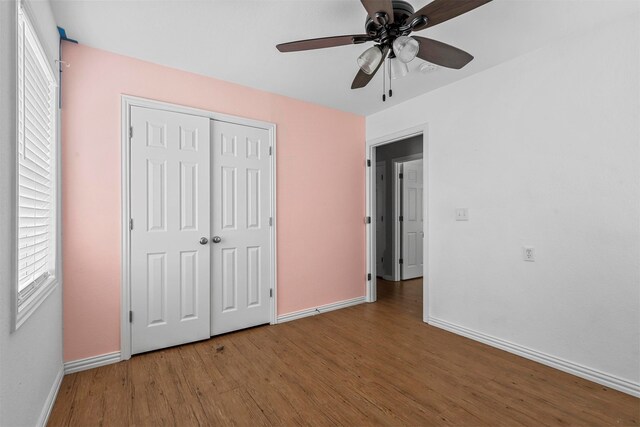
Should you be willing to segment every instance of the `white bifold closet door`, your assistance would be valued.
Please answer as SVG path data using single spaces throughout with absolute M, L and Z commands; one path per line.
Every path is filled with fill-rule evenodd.
M 131 107 L 131 124 L 132 128 L 130 165 L 131 189 L 131 216 L 133 223 L 131 234 L 131 265 L 132 353 L 138 353 L 208 338 L 210 334 L 210 178 L 210 119 L 202 117 L 139 107 Z
M 270 268 L 271 262 L 270 217 L 271 207 L 269 134 L 267 130 L 218 121 L 212 121 L 212 174 L 211 179 L 213 203 L 212 222 L 212 284 L 211 307 L 211 334 L 215 335 L 270 322 Z
M 423 244 L 424 240 L 423 225 L 423 159 L 408 161 L 403 163 L 402 198 L 402 213 L 403 217 L 402 226 L 402 254 L 403 262 L 401 265 L 402 280 L 406 280 L 423 276 Z

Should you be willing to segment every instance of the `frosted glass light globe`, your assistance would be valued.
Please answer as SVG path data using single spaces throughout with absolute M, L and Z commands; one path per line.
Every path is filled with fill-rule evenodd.
M 376 69 L 382 59 L 382 53 L 379 47 L 377 45 L 371 47 L 363 52 L 358 58 L 357 61 L 358 65 L 362 71 L 369 75 L 371 75 Z
M 403 77 L 407 75 L 409 70 L 407 64 L 398 60 L 399 59 L 395 58 L 390 60 L 390 73 L 391 79 L 398 79 Z
M 419 48 L 419 42 L 413 38 L 408 36 L 400 36 L 394 40 L 393 45 L 393 50 L 397 58 L 403 63 L 407 63 L 413 60 L 416 56 L 418 52 Z

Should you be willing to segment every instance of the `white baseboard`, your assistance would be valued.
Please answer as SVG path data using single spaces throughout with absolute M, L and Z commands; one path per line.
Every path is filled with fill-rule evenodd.
M 115 363 L 121 361 L 121 353 L 118 351 L 110 353 L 64 363 L 64 373 L 69 374 Z
M 636 397 L 640 397 L 640 383 L 636 383 L 554 356 L 535 350 L 501 339 L 438 319 L 431 317 L 428 320 L 428 324 L 448 331 L 486 344 L 540 363 L 611 388 L 631 395 Z
M 281 323 L 299 319 L 319 314 L 326 312 L 344 308 L 360 304 L 365 302 L 365 296 L 355 298 L 341 301 L 298 311 L 278 316 L 277 323 Z
M 46 426 L 60 388 L 64 374 L 64 369 L 65 368 L 61 367 L 55 379 L 49 394 L 47 397 L 40 416 L 37 425 L 42 427 Z

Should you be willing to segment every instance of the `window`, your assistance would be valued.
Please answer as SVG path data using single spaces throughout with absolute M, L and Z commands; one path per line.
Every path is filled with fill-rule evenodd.
M 34 29 L 20 1 L 18 8 L 17 25 L 17 165 L 17 296 L 16 329 L 50 292 L 56 281 L 56 184 L 56 108 L 55 104 L 56 90 L 55 78 Z

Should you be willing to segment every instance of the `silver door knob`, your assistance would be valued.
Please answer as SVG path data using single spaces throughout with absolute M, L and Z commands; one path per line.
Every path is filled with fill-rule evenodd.
M 205 237 L 201 237 L 199 241 L 200 244 L 202 245 L 206 245 L 208 243 L 208 239 Z
M 220 243 L 221 241 L 221 237 L 217 236 L 215 236 L 212 238 L 212 242 L 215 243 Z

